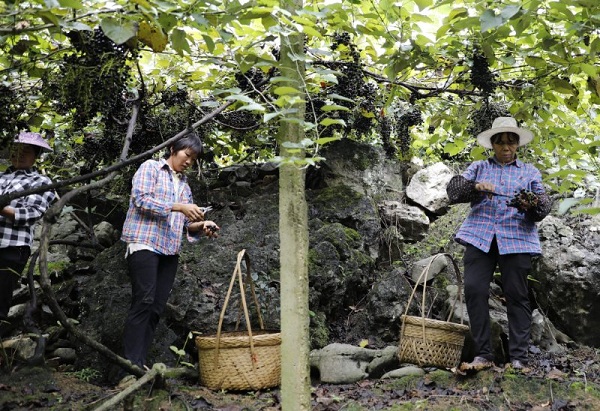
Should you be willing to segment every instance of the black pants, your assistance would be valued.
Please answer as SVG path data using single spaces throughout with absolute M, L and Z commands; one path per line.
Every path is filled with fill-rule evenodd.
M 132 297 L 131 306 L 126 320 L 123 337 L 124 356 L 134 364 L 143 367 L 160 317 L 164 311 L 173 285 L 178 263 L 178 256 L 165 256 L 146 250 L 142 250 L 132 253 L 127 259 L 132 288 Z
M 12 246 L 10 247 L 0 248 L 0 320 L 6 319 L 12 303 L 12 297 L 13 291 L 27 263 L 31 250 L 29 246 Z
M 491 344 L 491 334 L 489 310 L 489 288 L 496 266 L 500 268 L 502 288 L 506 301 L 509 330 L 509 355 L 511 360 L 527 361 L 528 346 L 530 337 L 531 321 L 531 310 L 528 292 L 527 275 L 531 267 L 531 255 L 527 253 L 520 253 L 500 255 L 495 238 L 489 252 L 486 253 L 471 245 L 467 245 L 464 256 L 464 285 L 466 302 L 470 323 L 471 333 L 475 342 L 476 355 L 492 360 L 494 359 Z

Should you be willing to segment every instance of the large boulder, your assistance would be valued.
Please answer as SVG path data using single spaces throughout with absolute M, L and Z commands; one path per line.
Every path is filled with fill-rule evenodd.
M 600 305 L 597 300 L 600 293 L 600 256 L 597 251 L 600 247 L 600 216 L 580 216 L 563 219 L 553 216 L 546 217 L 539 226 L 543 255 L 536 260 L 532 274 L 536 299 L 538 304 L 557 327 L 576 341 L 591 346 L 600 346 Z
M 412 178 L 406 188 L 406 193 L 407 197 L 424 208 L 435 214 L 442 214 L 450 203 L 446 193 L 446 186 L 454 174 L 444 163 L 436 163 L 418 171 Z

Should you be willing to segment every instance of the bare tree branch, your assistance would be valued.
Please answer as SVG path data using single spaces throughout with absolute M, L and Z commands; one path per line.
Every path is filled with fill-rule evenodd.
M 137 155 L 126 160 L 122 159 L 117 163 L 100 170 L 80 176 L 31 189 L 11 193 L 0 196 L 0 208 L 2 208 L 10 203 L 13 199 L 43 192 L 69 186 L 117 171 L 129 165 L 143 160 L 164 148 L 170 145 L 187 134 L 192 130 L 209 121 L 235 102 L 231 101 L 220 106 L 184 130 L 157 146 L 143 153 Z M 67 201 L 80 192 L 80 191 L 72 195 L 68 195 Z

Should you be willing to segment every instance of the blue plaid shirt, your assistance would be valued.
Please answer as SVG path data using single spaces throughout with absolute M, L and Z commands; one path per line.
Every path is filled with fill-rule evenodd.
M 462 175 L 466 179 L 477 183 L 486 182 L 495 185 L 495 195 L 479 193 L 476 200 L 471 202 L 471 209 L 470 213 L 456 234 L 455 240 L 462 244 L 470 244 L 487 253 L 490 249 L 492 241 L 496 237 L 500 254 L 522 253 L 541 254 L 541 249 L 537 227 L 535 222 L 544 218 L 550 211 L 551 203 L 545 192 L 540 173 L 534 166 L 524 163 L 518 159 L 507 165 L 500 164 L 493 158 L 472 163 Z M 523 189 L 539 194 L 540 201 L 538 207 L 530 212 L 521 213 L 514 207 L 507 206 L 510 199 Z
M 164 158 L 159 160 L 146 160 L 139 168 L 134 175 L 129 207 L 124 224 L 121 238 L 124 242 L 146 245 L 158 253 L 165 255 L 177 255 L 180 251 L 184 229 L 190 223 L 183 213 L 171 211 L 174 203 L 193 203 L 192 193 L 185 176 L 181 176 L 178 193 L 176 192 L 171 169 Z M 188 240 L 194 242 L 198 240 L 199 235 L 188 235 Z

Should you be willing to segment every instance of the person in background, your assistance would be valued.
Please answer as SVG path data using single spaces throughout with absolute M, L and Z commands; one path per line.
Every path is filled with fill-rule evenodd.
M 455 241 L 465 246 L 464 259 L 464 290 L 471 331 L 474 340 L 476 354 L 472 362 L 461 364 L 461 370 L 481 370 L 493 366 L 494 357 L 492 352 L 489 310 L 489 289 L 495 270 L 499 267 L 502 288 L 506 301 L 509 328 L 508 351 L 511 366 L 515 369 L 522 369 L 527 366 L 531 323 L 531 312 L 528 289 L 527 274 L 531 267 L 532 256 L 542 254 L 536 223 L 544 218 L 550 211 L 552 204 L 543 186 L 540 172 L 532 165 L 524 163 L 517 156 L 518 147 L 525 145 L 533 139 L 533 134 L 528 130 L 518 127 L 515 119 L 511 117 L 499 117 L 494 120 L 491 128 L 477 135 L 478 144 L 493 151 L 493 156 L 485 160 L 473 162 L 461 175 L 454 176 L 447 185 L 447 192 L 451 203 L 471 202 L 471 211 L 455 236 Z
M 0 327 L 7 324 L 8 313 L 12 303 L 12 297 L 13 291 L 28 261 L 34 237 L 34 225 L 44 214 L 50 206 L 55 197 L 54 191 L 50 190 L 39 194 L 33 194 L 15 199 L 0 210 Z M 11 165 L 4 172 L 0 173 L 0 196 L 51 184 L 51 180 L 34 169 L 33 166 L 42 153 L 52 151 L 50 147 L 40 134 L 32 132 L 20 132 L 10 147 L 9 156 Z
M 126 319 L 123 336 L 124 357 L 141 368 L 145 367 L 147 354 L 153 340 L 156 327 L 165 308 L 173 285 L 178 265 L 178 259 L 184 232 L 190 242 L 198 241 L 200 236 L 217 237 L 219 228 L 213 221 L 204 221 L 204 211 L 193 202 L 192 193 L 184 172 L 191 166 L 202 151 L 202 142 L 194 133 L 190 133 L 169 146 L 165 157 L 159 160 L 148 160 L 141 164 L 133 178 L 129 207 L 124 224 L 121 238 L 127 245 L 126 256 L 132 289 L 131 305 Z M 125 374 L 118 385 L 122 387 L 136 380 L 134 376 Z

